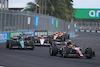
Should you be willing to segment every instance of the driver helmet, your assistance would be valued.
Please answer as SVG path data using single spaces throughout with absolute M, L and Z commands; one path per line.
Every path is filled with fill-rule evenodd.
M 71 42 L 73 40 L 68 40 L 68 42 Z
M 40 35 L 43 36 L 43 34 Z
M 25 33 L 22 34 L 25 35 Z

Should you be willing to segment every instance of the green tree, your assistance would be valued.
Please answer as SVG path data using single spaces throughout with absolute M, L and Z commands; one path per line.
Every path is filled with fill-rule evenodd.
M 28 8 L 23 11 L 28 11 L 35 12 L 36 10 L 36 5 L 32 2 L 31 2 L 27 3 L 27 4 L 29 8 Z
M 74 5 L 72 4 L 73 0 L 48 0 L 47 3 L 47 12 L 49 15 L 57 17 L 65 20 L 70 21 L 74 16 L 74 10 L 75 10 L 72 6 Z
M 64 20 L 70 21 L 72 21 L 70 20 L 74 18 L 74 14 L 75 10 L 73 7 L 73 3 L 72 5 L 73 1 L 74 0 L 38 0 L 39 8 L 40 9 L 38 9 L 40 14 L 44 14 L 42 13 L 46 14 L 44 15 L 48 14 L 52 16 L 54 16 L 60 18 Z M 30 5 L 32 10 L 30 11 L 34 10 L 32 6 L 35 6 L 32 4 L 28 4 Z M 31 1 L 31 3 L 32 3 L 32 2 Z

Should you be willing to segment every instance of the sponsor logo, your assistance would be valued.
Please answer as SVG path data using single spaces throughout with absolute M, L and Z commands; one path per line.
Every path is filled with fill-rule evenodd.
M 12 33 L 11 32 L 10 37 L 16 36 L 20 36 L 19 35 L 23 33 L 21 32 L 14 32 L 16 33 Z
M 24 31 L 25 34 L 29 34 L 33 36 L 34 36 L 34 31 Z
M 35 32 L 35 35 L 47 35 L 47 32 Z
M 51 24 L 54 24 L 54 19 L 52 17 L 51 22 Z
M 96 11 L 95 10 L 91 10 L 90 12 L 89 10 L 89 16 L 92 17 L 100 17 L 100 16 L 99 13 L 100 15 L 100 10 Z
M 79 31 L 84 32 L 86 30 L 81 30 Z
M 97 32 L 94 30 L 90 31 L 93 32 Z
M 97 31 L 97 33 L 100 33 L 100 31 Z
M 39 24 L 39 16 L 36 16 L 35 19 L 35 26 L 38 26 Z
M 90 32 L 90 30 L 86 30 L 86 32 Z
M 0 40 L 6 40 L 7 38 L 7 33 L 3 33 L 5 34 L 0 34 Z

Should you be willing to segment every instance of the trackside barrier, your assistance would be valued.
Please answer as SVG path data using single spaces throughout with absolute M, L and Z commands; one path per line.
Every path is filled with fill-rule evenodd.
M 35 36 L 40 35 L 47 35 L 47 30 L 35 30 Z
M 79 29 L 75 29 L 75 32 L 89 32 L 96 33 L 100 33 L 100 30 L 89 30 Z
M 53 35 L 54 32 L 52 31 L 48 31 L 47 34 L 49 35 Z
M 0 32 L 0 42 L 5 42 L 7 40 L 11 40 L 11 37 L 16 36 L 17 36 L 23 33 L 28 34 L 32 34 L 32 36 L 41 35 L 54 35 L 52 34 L 57 32 L 58 33 L 60 31 L 52 31 L 48 30 L 50 31 L 44 30 L 34 30 L 36 31 L 32 30 L 26 30 L 24 31 L 18 31 L 6 32 Z M 70 34 L 70 37 L 75 37 L 75 35 L 76 37 L 75 32 L 70 32 L 67 34 Z
M 27 31 L 22 31 L 26 34 L 32 34 L 32 36 L 35 36 L 35 31 L 34 30 L 31 30 Z
M 5 42 L 7 40 L 11 40 L 11 37 L 20 35 L 21 34 L 24 32 L 26 34 L 32 34 L 33 37 L 34 35 L 34 30 L 29 30 L 27 31 L 18 31 L 6 32 L 0 32 L 0 42 Z
M 95 31 L 98 33 L 100 33 L 100 31 Z
M 1 42 L 5 41 L 9 39 L 9 32 L 0 32 L 0 42 Z
M 12 31 L 14 32 L 9 32 L 9 40 L 11 40 L 11 37 L 16 36 L 18 36 L 24 32 L 22 31 Z
M 75 32 L 79 32 L 79 29 L 75 29 Z
M 70 23 L 70 22 L 57 18 L 52 16 L 40 14 L 36 13 L 28 12 L 15 11 L 7 10 L 0 10 L 0 31 L 3 32 L 15 31 L 24 30 L 45 30 L 60 31 L 65 31 L 69 32 L 68 26 Z
M 76 37 L 78 35 L 75 35 L 75 32 L 69 32 L 68 35 L 69 33 L 70 37 Z
M 21 34 L 24 32 L 26 34 L 32 34 L 33 37 L 34 35 L 34 31 L 32 30 L 28 30 L 30 31 L 17 31 L 9 32 L 9 40 L 11 40 L 11 37 L 20 35 Z
M 75 35 L 75 32 L 69 32 L 67 33 L 71 36 L 69 37 L 74 37 L 78 35 Z M 48 31 L 48 35 L 53 35 L 53 33 L 58 33 L 58 31 Z

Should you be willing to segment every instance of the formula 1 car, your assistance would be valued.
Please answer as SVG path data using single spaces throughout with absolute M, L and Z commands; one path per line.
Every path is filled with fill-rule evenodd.
M 51 46 L 50 45 L 49 52 L 50 56 L 56 56 L 56 55 L 64 57 L 79 57 L 77 58 L 86 57 L 88 59 L 92 59 L 90 58 L 95 57 L 95 52 L 91 50 L 93 49 L 91 48 L 87 48 L 83 51 L 80 47 L 78 47 L 75 45 L 70 46 L 70 47 L 66 45 L 64 45 L 59 47 L 55 44 Z
M 35 37 L 35 45 L 38 46 L 50 46 L 50 44 L 51 46 L 50 41 L 47 35 L 39 35 Z
M 65 32 L 61 32 L 57 33 L 53 33 L 53 35 L 49 35 L 48 38 L 49 41 L 52 46 L 52 41 L 56 43 L 63 44 L 65 43 L 63 42 L 67 41 L 65 40 L 70 38 L 69 34 L 68 34 Z
M 65 40 L 70 38 L 69 34 L 68 34 L 65 32 L 60 32 L 58 33 L 52 33 L 54 34 L 53 37 L 54 40 L 59 42 L 63 41 L 67 41 Z
M 7 40 L 6 43 L 6 48 L 10 48 L 10 49 L 14 48 L 18 48 L 25 49 L 26 48 L 27 49 L 34 50 L 34 38 L 32 36 L 28 35 L 26 36 L 21 35 L 17 36 L 11 37 L 12 40 Z

